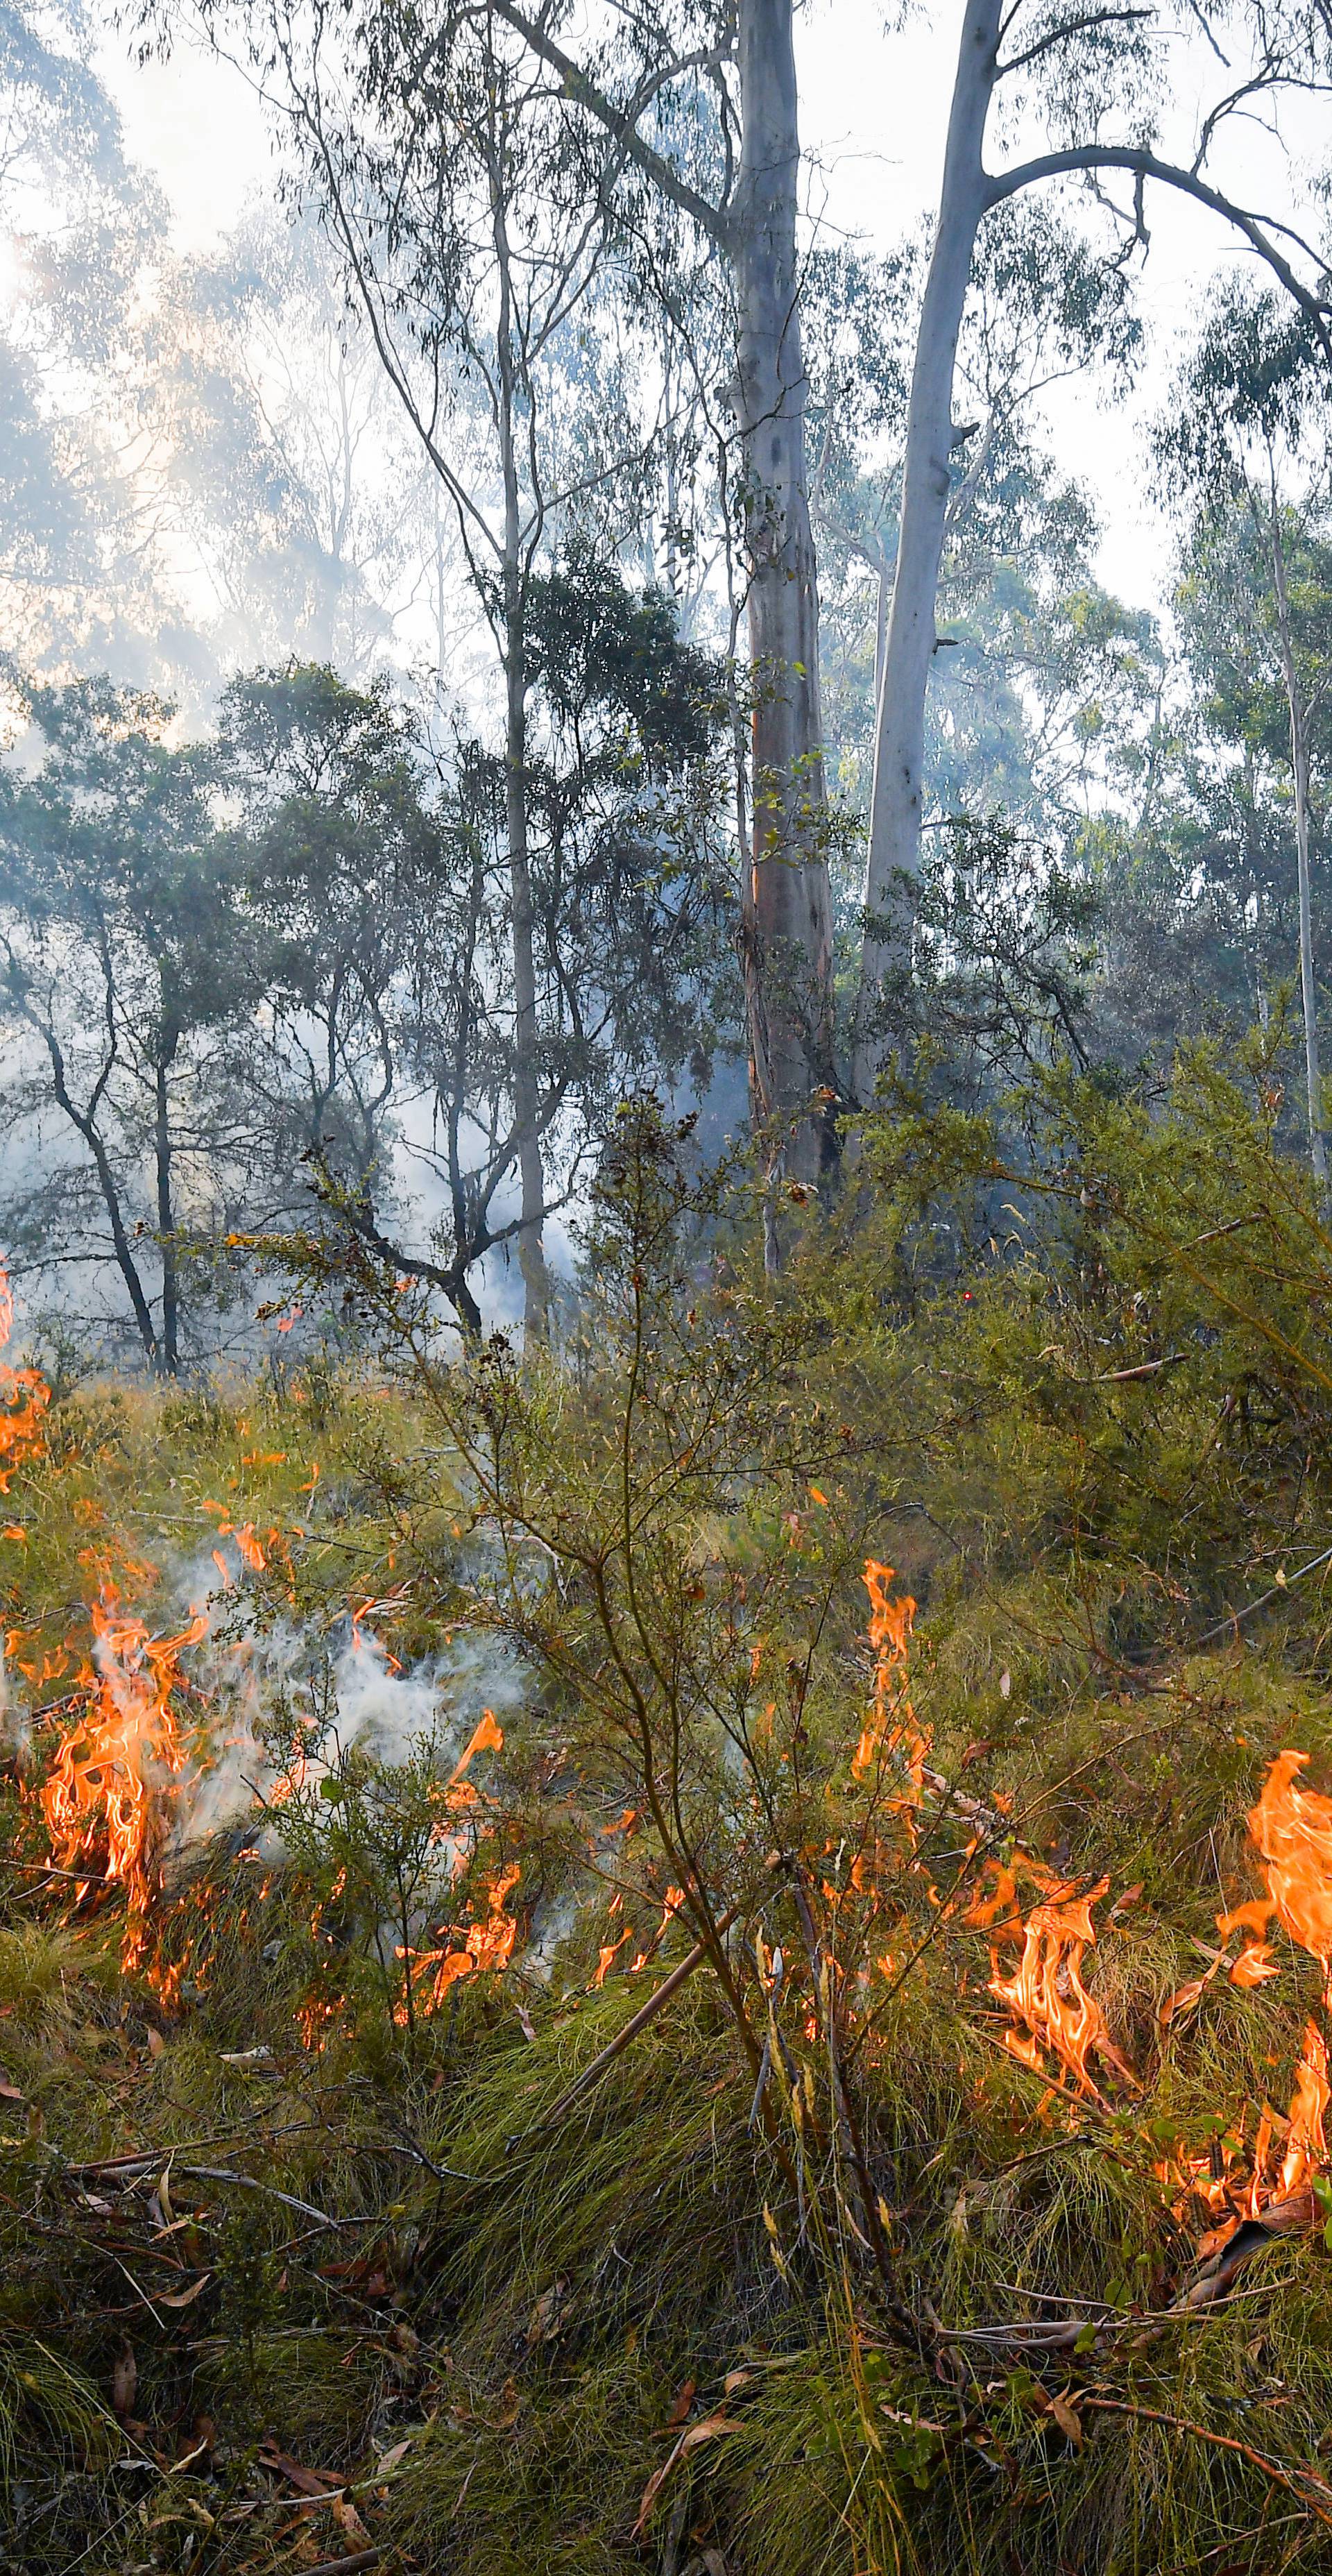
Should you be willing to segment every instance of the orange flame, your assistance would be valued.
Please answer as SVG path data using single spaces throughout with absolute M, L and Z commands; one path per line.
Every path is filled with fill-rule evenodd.
M 1281 2192 L 1290 2194 L 1321 2171 L 1328 2155 L 1323 2121 L 1332 2093 L 1328 2079 L 1328 2050 L 1315 2024 L 1311 2020 L 1306 2027 L 1302 2054 L 1298 2064 L 1285 2152 L 1280 2173 Z
M 18 1369 L 0 1361 L 0 1494 L 7 1492 L 15 1469 L 41 1453 L 45 1442 L 43 1418 L 50 1401 L 50 1390 L 40 1372 L 32 1368 Z M 8 1344 L 13 1328 L 13 1298 L 7 1270 L 0 1261 L 0 1350 Z
M 1318 1959 L 1326 1976 L 1332 1966 L 1332 1799 L 1296 1785 L 1296 1775 L 1310 1758 L 1304 1751 L 1285 1750 L 1272 1763 L 1258 1801 L 1249 1818 L 1250 1830 L 1265 1862 L 1270 1903 L 1267 1912 L 1275 1912 L 1292 1939 Z M 1250 1907 L 1224 1918 L 1228 1927 L 1246 1920 L 1256 1932 L 1264 1927 L 1256 1918 L 1264 1909 Z
M 990 1989 L 1008 2008 L 1020 2026 L 1004 2033 L 1004 2044 L 1025 2063 L 1040 2070 L 1043 2050 L 1053 2053 L 1084 2093 L 1100 2098 L 1087 2064 L 1093 2053 L 1131 2084 L 1137 2080 L 1114 2044 L 1101 2009 L 1082 1981 L 1081 1966 L 1086 1949 L 1097 1940 L 1090 1909 L 1106 1894 L 1110 1882 L 1104 1878 L 1083 1896 L 1075 1896 L 1071 1888 L 1059 1888 L 1033 1909 L 1023 1928 L 1023 1954 L 1011 1979 L 991 1978 Z
M 161 1858 L 167 1837 L 170 1785 L 185 1767 L 188 1750 L 173 1702 L 181 1681 L 179 1655 L 207 1632 L 207 1614 L 199 1613 L 184 1633 L 168 1638 L 151 1638 L 144 1622 L 123 1612 L 114 1586 L 107 1582 L 92 1609 L 93 1659 L 84 1674 L 86 1697 L 82 1715 L 65 1736 L 39 1796 L 56 1863 L 66 1869 L 87 1860 L 91 1884 L 99 1860 L 102 1883 L 123 1885 L 128 1905 L 121 1963 L 128 1973 L 140 1966 L 146 1948 L 148 1916 L 160 1884 Z
M 875 1658 L 872 1711 L 863 1728 L 851 1767 L 854 1778 L 864 1778 L 885 1751 L 903 1750 L 913 1783 L 919 1792 L 928 1740 L 917 1731 L 906 1691 L 907 1650 L 916 1604 L 909 1594 L 890 1601 L 887 1589 L 895 1574 L 892 1566 L 867 1558 L 863 1578 L 870 1597 L 871 1611 L 868 1634 Z
M 488 1914 L 467 1930 L 461 1947 L 417 1953 L 409 1962 L 415 2009 L 427 2016 L 439 2010 L 454 1982 L 479 1970 L 501 1970 L 509 1965 L 518 1932 L 517 1918 L 507 1910 L 507 1899 L 520 1874 L 520 1863 L 514 1862 L 497 1872 L 487 1888 Z M 401 2025 L 406 2019 L 405 2005 L 395 2008 L 394 2019 Z M 424 1993 L 415 1992 L 418 1978 L 425 1987 Z M 436 1971 L 428 1980 L 423 1972 Z M 459 1927 L 450 1927 L 456 1938 Z

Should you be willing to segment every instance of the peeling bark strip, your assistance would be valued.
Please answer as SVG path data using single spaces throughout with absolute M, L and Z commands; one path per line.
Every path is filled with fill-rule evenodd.
M 808 389 L 801 344 L 796 238 L 799 149 L 791 0 L 743 0 L 739 18 L 739 62 L 743 124 L 739 183 L 727 227 L 734 261 L 738 305 L 737 412 L 746 469 L 742 497 L 749 573 L 748 610 L 753 687 L 751 848 L 744 921 L 763 1007 L 751 1011 L 752 1083 L 756 1115 L 791 1129 L 786 1166 L 797 1177 L 813 1181 L 835 1161 L 836 1141 L 828 1104 L 806 1116 L 813 1094 L 833 1091 L 832 934 L 818 662 L 818 592 L 807 492 L 805 428 Z

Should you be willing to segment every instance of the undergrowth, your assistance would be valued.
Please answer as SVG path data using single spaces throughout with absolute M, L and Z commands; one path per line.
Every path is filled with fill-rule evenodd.
M 688 1139 L 645 1108 L 626 1114 L 600 1180 L 577 1326 L 549 1357 L 457 1356 L 356 1246 L 311 1246 L 305 1291 L 357 1302 L 369 1355 L 356 1376 L 306 1363 L 234 1391 L 98 1387 L 61 1394 L 8 1495 L 9 1761 L 0 1808 L 0 2433 L 6 2563 L 29 2570 L 258 2572 L 344 2561 L 472 2576 L 866 2576 L 873 2570 L 1075 2576 L 1332 2567 L 1332 2271 L 1318 2140 L 1283 2184 L 1290 2108 L 1327 1964 L 1280 1914 L 1256 1982 L 1231 1977 L 1246 1934 L 1217 1926 L 1266 1884 L 1247 1821 L 1283 1748 L 1332 1786 L 1325 1600 L 1332 1249 L 1272 1137 L 1272 1106 L 1197 1060 L 1154 1111 L 1059 1079 L 1028 1102 L 1029 1162 L 1005 1166 L 987 1130 L 907 1102 L 865 1141 L 844 1240 L 796 1240 L 776 1286 L 756 1270 L 742 1195 L 693 1171 Z M 124 1904 L 93 1856 L 54 1878 L 39 1789 L 87 1677 L 92 1603 L 108 1584 L 162 1635 L 210 1590 L 209 1633 L 180 1653 L 179 1708 L 197 1749 L 188 1781 L 157 1784 L 170 1815 L 143 1959 L 126 1970 Z M 1006 1998 L 1034 1914 L 1087 1901 L 1095 1937 L 1053 1980 L 1070 2007 L 1084 1977 L 1106 2036 L 1074 2057 Z M 237 1826 L 190 1830 L 190 1782 L 215 1775 L 247 1690 L 259 1800 Z M 347 1657 L 360 1650 L 391 1703 L 392 1656 L 432 1717 L 394 1746 L 345 1726 Z M 632 2017 L 691 1958 L 665 2005 L 615 2051 Z M 476 1698 L 509 1694 L 474 1750 Z

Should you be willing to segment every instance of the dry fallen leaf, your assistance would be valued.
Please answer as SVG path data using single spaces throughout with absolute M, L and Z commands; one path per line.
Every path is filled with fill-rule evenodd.
M 688 2427 L 681 2435 L 665 2462 L 650 2477 L 644 2490 L 637 2519 L 630 2536 L 635 2539 L 641 2537 L 657 2497 L 678 2460 L 704 2442 L 740 2429 L 734 2421 L 719 2413 L 715 2413 Z
M 1082 2441 L 1081 2421 L 1073 2407 L 1064 2395 L 1056 2394 L 1049 2399 L 1050 2412 L 1067 2438 L 1076 2445 L 1080 2446 Z
M 180 2310 L 190 2305 L 196 2300 L 213 2277 L 212 2271 L 204 2271 L 185 2291 L 175 2294 L 156 2293 L 156 2304 L 169 2309 Z
M 354 2544 L 369 2545 L 372 2536 L 348 2497 L 343 2496 L 335 2499 L 332 2505 L 333 2516 L 345 2534 Z

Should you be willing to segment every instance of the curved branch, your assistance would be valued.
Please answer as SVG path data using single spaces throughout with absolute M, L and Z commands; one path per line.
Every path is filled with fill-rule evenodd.
M 1271 236 L 1279 233 L 1314 261 L 1317 255 L 1294 229 L 1276 221 L 1267 224 L 1208 183 L 1194 170 L 1162 161 L 1149 150 L 1127 146 L 1088 145 L 1047 153 L 1000 174 L 987 175 L 985 201 L 987 211 L 1046 179 L 1063 175 L 1120 170 L 1134 177 L 1140 184 L 1150 179 L 1193 198 L 1242 233 L 1308 318 L 1325 354 L 1332 364 L 1332 333 L 1329 329 L 1329 304 L 1304 283 Z

